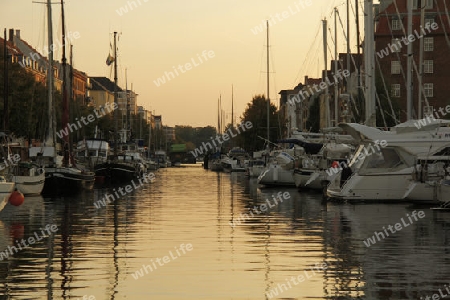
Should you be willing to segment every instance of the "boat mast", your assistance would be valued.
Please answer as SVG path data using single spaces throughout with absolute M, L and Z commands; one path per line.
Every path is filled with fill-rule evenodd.
M 347 47 L 347 53 L 346 57 L 347 61 L 346 67 L 349 72 L 350 72 L 350 55 L 351 51 L 350 46 L 350 21 L 349 2 L 351 0 L 347 0 L 346 3 L 347 26 L 347 35 L 346 33 L 347 41 L 346 39 Z M 346 82 L 346 91 L 349 96 L 350 94 L 350 79 L 347 79 Z
M 117 53 L 116 40 L 117 32 L 114 32 L 114 101 L 115 107 L 118 107 L 117 90 Z M 118 109 L 114 109 L 114 123 L 115 121 L 114 130 L 114 155 L 116 158 L 117 154 L 117 143 L 118 123 Z
M 220 132 L 220 98 L 218 98 L 218 103 L 217 101 L 218 106 L 217 107 L 217 111 L 218 115 L 216 116 L 218 117 L 217 122 L 218 120 L 217 127 L 217 134 L 221 133 Z
M 129 133 L 131 137 L 131 122 L 130 117 L 131 119 L 130 110 L 130 101 L 131 103 L 129 92 L 127 86 L 127 82 L 126 85 L 126 104 L 127 112 L 126 110 L 127 115 L 126 120 L 127 120 L 126 125 L 126 143 L 128 140 Z M 131 86 L 130 95 L 133 89 L 133 85 L 131 83 Z
M 55 146 L 55 134 L 53 111 L 53 86 L 54 82 L 53 77 L 53 51 L 51 51 L 53 42 L 52 19 L 51 0 L 47 0 L 47 10 L 48 18 L 47 16 L 48 34 L 48 47 L 50 50 L 48 54 L 48 71 L 47 75 L 48 85 L 48 114 L 49 126 L 47 139 L 46 144 L 48 146 Z
M 422 37 L 419 42 L 420 42 L 419 47 L 420 47 L 419 54 L 419 72 L 418 93 L 418 119 L 422 119 L 422 110 L 423 112 L 422 104 L 422 100 L 423 86 L 422 82 L 423 70 L 424 40 Z M 421 29 L 424 25 L 425 9 L 426 5 L 425 1 L 421 1 L 421 6 L 420 25 Z
M 65 20 L 63 0 L 61 0 L 61 5 L 62 27 L 62 93 L 63 99 L 62 103 L 63 107 L 62 120 L 62 128 L 68 128 L 69 115 L 68 106 L 67 83 L 67 70 L 66 72 L 67 65 L 67 61 L 65 53 L 66 53 L 65 48 L 66 47 L 65 42 Z M 63 147 L 64 151 L 63 162 L 63 166 L 67 167 L 69 163 L 69 136 L 64 134 L 63 139 Z
M 221 101 L 221 93 L 219 97 L 218 114 L 218 126 L 219 134 L 223 133 L 222 132 L 222 118 Z
M 364 52 L 365 56 L 365 84 L 366 94 L 365 92 L 366 99 L 365 122 L 367 126 L 376 127 L 375 102 L 375 73 L 374 62 L 375 58 L 374 53 L 374 29 L 373 6 L 373 0 L 365 0 L 364 4 L 365 26 Z
M 267 148 L 269 148 L 270 136 L 270 106 L 269 79 L 270 81 L 269 74 L 269 22 L 270 21 L 266 20 L 267 34 L 267 46 L 266 44 L 267 50 Z
M 357 101 L 355 101 L 356 104 L 356 102 L 361 105 L 360 109 L 364 109 L 364 102 L 362 101 L 361 80 L 361 65 L 360 61 L 361 53 L 360 32 L 359 23 L 359 0 L 355 0 L 355 4 L 356 26 L 356 35 L 357 53 L 357 57 L 358 59 L 356 60 L 357 64 L 357 71 L 356 69 L 357 75 Z M 355 110 L 357 110 L 357 105 L 355 105 Z M 361 116 L 357 119 L 362 119 Z
M 231 126 L 233 129 L 234 125 L 234 107 L 233 92 L 233 84 L 232 87 L 232 107 L 231 122 Z
M 338 12 L 337 7 L 335 7 L 334 12 L 334 25 L 335 29 L 334 36 L 335 34 L 334 41 L 335 46 L 334 49 L 334 54 L 335 58 L 334 65 L 334 72 L 337 72 L 338 66 L 338 60 L 337 39 L 337 16 Z M 338 112 L 338 86 L 337 82 L 334 86 L 334 126 L 338 126 L 337 125 L 339 121 Z
M 329 93 L 329 88 L 327 84 L 322 100 L 323 99 L 321 107 L 321 120 L 320 122 L 321 126 L 328 127 L 330 126 L 330 114 Z M 324 71 L 322 75 L 322 81 L 325 82 L 328 75 L 327 72 L 327 20 L 325 19 L 321 22 L 323 22 L 323 41 L 324 67 Z
M 8 126 L 9 121 L 8 116 L 8 93 L 9 95 L 8 88 L 8 57 L 7 44 L 6 27 L 4 30 L 4 89 L 3 91 L 4 99 L 3 128 L 3 129 L 5 133 L 8 129 L 9 125 Z
M 149 136 L 148 151 L 148 159 L 150 159 L 151 150 L 150 149 L 151 141 L 152 125 L 152 121 L 153 117 L 151 114 L 150 118 L 149 127 Z
M 412 118 L 412 87 L 413 89 L 412 80 L 412 43 L 410 42 L 407 46 L 407 86 L 406 90 L 407 94 L 407 120 L 411 120 Z M 412 13 L 413 5 L 412 1 L 407 1 L 408 16 L 407 20 L 407 31 L 408 36 L 412 36 Z

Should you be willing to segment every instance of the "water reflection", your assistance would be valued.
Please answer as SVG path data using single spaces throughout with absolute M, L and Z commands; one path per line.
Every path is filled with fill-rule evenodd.
M 5 251 L 19 239 L 27 239 L 48 224 L 58 225 L 58 232 L 0 261 L 0 292 L 7 299 L 74 299 L 92 295 L 99 299 L 363 299 L 416 299 L 432 295 L 449 284 L 449 269 L 450 214 L 430 210 L 426 207 L 412 207 L 406 204 L 379 204 L 355 205 L 330 203 L 323 205 L 319 193 L 301 193 L 291 188 L 258 188 L 256 181 L 241 174 L 212 173 L 197 167 L 158 170 L 157 180 L 104 207 L 98 209 L 92 204 L 110 190 L 101 189 L 71 197 L 54 199 L 38 197 L 27 198 L 21 207 L 8 206 L 0 214 L 0 251 Z M 418 221 L 368 247 L 363 243 L 386 226 L 393 225 L 415 210 L 423 210 L 426 216 Z M 175 250 L 183 243 L 193 244 L 193 250 L 170 260 L 152 271 L 143 272 L 141 277 L 133 276 L 145 266 Z M 263 211 L 259 208 L 279 193 L 289 193 L 290 197 Z M 311 269 L 319 264 L 328 266 L 313 273 Z M 251 210 L 254 214 L 242 219 Z M 304 282 L 292 281 L 302 277 Z

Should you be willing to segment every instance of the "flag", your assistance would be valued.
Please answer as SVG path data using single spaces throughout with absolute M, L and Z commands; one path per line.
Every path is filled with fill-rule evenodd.
M 108 65 L 108 66 L 112 64 L 114 62 L 115 58 L 110 54 L 109 54 L 106 60 L 106 65 Z

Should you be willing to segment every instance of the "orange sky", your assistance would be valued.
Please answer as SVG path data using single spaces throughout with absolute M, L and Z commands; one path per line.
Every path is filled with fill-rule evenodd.
M 325 17 L 329 23 L 329 61 L 334 53 L 334 43 L 330 35 L 334 30 L 333 8 L 337 5 L 345 28 L 346 16 L 344 1 L 294 0 L 261 1 L 253 0 L 168 0 L 164 1 L 146 0 L 110 0 L 106 1 L 80 0 L 65 0 L 65 6 L 67 31 L 71 31 L 74 48 L 74 66 L 92 76 L 103 76 L 113 78 L 112 69 L 105 64 L 114 30 L 121 33 L 118 41 L 119 55 L 119 85 L 125 88 L 125 67 L 128 71 L 128 82 L 138 94 L 138 104 L 163 116 L 163 123 L 170 126 L 179 125 L 204 126 L 217 124 L 217 100 L 221 94 L 223 107 L 227 115 L 227 123 L 231 122 L 231 86 L 234 86 L 235 117 L 237 122 L 254 95 L 266 93 L 266 35 L 263 22 L 267 19 L 271 20 L 270 33 L 270 98 L 278 106 L 278 91 L 293 87 L 306 76 L 318 77 L 323 66 L 323 60 L 321 20 Z M 0 1 L 0 28 L 21 29 L 21 37 L 36 48 L 41 49 L 46 45 L 46 5 L 33 3 L 29 0 Z M 60 5 L 54 4 L 53 8 L 54 36 L 60 40 L 61 30 Z M 344 52 L 346 47 L 341 26 L 338 22 L 338 50 Z M 352 49 L 355 49 L 355 29 L 350 33 Z M 57 59 L 61 58 L 61 50 L 54 52 Z

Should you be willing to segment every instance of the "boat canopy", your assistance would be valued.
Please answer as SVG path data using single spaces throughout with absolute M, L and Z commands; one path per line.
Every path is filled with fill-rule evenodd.
M 319 153 L 323 146 L 323 143 L 314 143 L 306 142 L 302 140 L 296 139 L 285 139 L 281 140 L 278 140 L 277 143 L 286 143 L 295 144 L 300 146 L 304 148 L 306 154 L 315 154 Z

